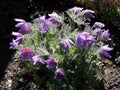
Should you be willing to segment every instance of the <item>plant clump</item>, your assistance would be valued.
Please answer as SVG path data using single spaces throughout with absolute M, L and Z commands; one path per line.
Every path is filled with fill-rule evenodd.
M 18 22 L 15 26 L 20 29 L 18 29 L 18 32 L 12 32 L 12 36 L 13 35 L 17 37 L 10 43 L 10 48 L 13 49 L 17 49 L 17 51 L 15 57 L 17 57 L 25 63 L 28 71 L 30 71 L 35 74 L 33 76 L 34 79 L 30 82 L 30 87 L 28 87 L 32 90 L 32 89 L 47 88 L 47 90 L 57 90 L 61 89 L 68 90 L 76 90 L 81 88 L 81 90 L 93 90 L 97 85 L 96 75 L 98 72 L 98 63 L 105 60 L 107 58 L 111 58 L 111 55 L 108 53 L 113 49 L 104 43 L 111 40 L 110 36 L 109 31 L 104 29 L 104 24 L 100 22 L 95 22 L 92 26 L 91 23 L 92 19 L 96 17 L 94 17 L 94 12 L 93 10 L 85 9 L 78 7 L 74 7 L 70 9 L 69 9 L 65 12 L 59 14 L 55 12 L 48 14 L 48 17 L 44 15 L 40 15 L 35 19 L 31 22 L 26 22 L 25 20 L 21 19 L 16 19 L 14 20 Z M 100 70 L 99 73 L 101 73 Z

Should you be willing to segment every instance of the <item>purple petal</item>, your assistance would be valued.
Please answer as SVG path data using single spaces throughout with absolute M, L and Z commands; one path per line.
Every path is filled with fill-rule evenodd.
M 104 52 L 101 53 L 106 57 L 107 57 L 111 58 L 111 54 L 110 56 L 109 52 L 104 51 Z
M 68 10 L 77 12 L 79 11 L 82 11 L 84 9 L 76 6 Z
M 45 61 L 37 55 L 33 57 L 33 63 L 34 65 L 39 62 L 43 64 L 45 64 Z
M 25 24 L 23 23 L 19 23 L 14 26 L 16 27 L 20 27 Z
M 19 37 L 20 36 L 21 38 L 22 34 L 17 32 L 12 32 L 12 35 Z
M 106 45 L 102 47 L 102 50 L 106 51 L 110 51 L 114 49 L 107 46 L 109 45 Z
M 25 20 L 16 18 L 17 19 L 13 19 L 18 22 L 25 23 L 26 21 Z
M 95 22 L 93 26 L 97 28 L 102 28 L 106 25 L 100 22 Z

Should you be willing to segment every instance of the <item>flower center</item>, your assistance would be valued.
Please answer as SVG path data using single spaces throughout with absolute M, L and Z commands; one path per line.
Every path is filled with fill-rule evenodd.
M 26 49 L 25 48 L 24 53 L 28 54 L 30 51 L 29 49 Z
M 26 33 L 30 33 L 30 30 L 28 29 L 24 31 L 26 31 Z
M 57 74 L 59 77 L 63 77 L 64 76 L 62 72 L 58 72 Z
M 56 63 L 55 59 L 52 59 L 51 61 L 52 63 Z

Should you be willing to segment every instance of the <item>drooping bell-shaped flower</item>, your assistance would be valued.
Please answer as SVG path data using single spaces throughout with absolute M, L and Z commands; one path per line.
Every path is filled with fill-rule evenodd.
M 102 28 L 106 25 L 100 22 L 95 22 L 93 26 L 93 27 L 98 28 Z
M 29 22 L 28 24 L 25 20 L 21 19 L 13 19 L 18 22 L 20 23 L 18 23 L 14 26 L 19 28 L 19 31 L 18 32 L 24 35 L 24 34 L 28 34 L 32 32 L 31 26 Z
M 33 57 L 35 54 L 35 53 L 32 49 L 28 48 L 23 48 L 20 50 L 21 54 L 19 55 L 20 56 L 18 57 L 23 59 L 23 61 L 29 60 L 33 62 Z
M 95 17 L 93 15 L 94 11 L 87 9 L 82 11 L 84 19 L 89 20 L 87 21 L 91 21 L 92 20 L 90 19 Z
M 48 32 L 49 24 L 45 21 L 41 24 L 40 29 L 41 34 L 42 33 L 44 33 Z
M 69 48 L 73 48 L 73 42 L 68 38 L 64 38 L 64 40 L 63 38 L 61 42 L 64 49 L 66 53 L 69 53 Z
M 58 61 L 54 58 L 53 57 L 49 58 L 49 59 L 45 61 L 47 65 L 46 67 L 50 67 L 54 69 L 54 68 L 58 68 Z
M 40 32 L 43 33 L 47 33 L 50 27 L 50 25 L 53 23 L 48 19 L 50 18 L 43 20 L 40 27 Z
M 109 30 L 106 30 L 101 33 L 101 37 L 104 38 L 105 41 L 107 41 L 111 40 Z
M 86 46 L 90 47 L 92 43 L 96 41 L 94 36 L 93 36 L 86 32 L 83 32 L 79 34 L 77 38 L 77 45 L 81 48 L 85 48 Z
M 61 80 L 65 79 L 65 75 L 64 71 L 59 68 L 55 71 L 55 75 L 54 78 L 59 81 L 61 81 Z
M 104 45 L 106 46 L 101 47 L 101 52 L 100 53 L 103 59 L 105 57 L 111 58 L 111 56 L 109 52 L 110 51 L 114 49 L 107 46 L 109 45 Z
M 45 64 L 45 60 L 37 55 L 33 56 L 33 63 L 34 65 L 38 63 L 39 61 L 41 64 Z

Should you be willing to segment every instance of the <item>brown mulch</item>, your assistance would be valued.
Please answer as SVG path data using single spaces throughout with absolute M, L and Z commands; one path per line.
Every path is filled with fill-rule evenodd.
M 119 66 L 113 64 L 110 60 L 107 60 L 101 63 L 100 64 L 100 68 L 101 66 L 104 70 L 105 74 L 102 78 L 103 79 L 101 79 L 105 90 L 120 90 L 120 70 Z M 6 74 L 5 74 L 3 79 L 0 84 L 0 90 L 17 90 L 15 89 L 18 85 L 17 80 L 16 82 L 15 77 L 16 75 L 21 73 L 24 72 L 23 65 L 22 67 L 21 61 L 17 60 L 19 59 L 15 59 L 11 61 L 8 66 L 6 70 L 5 71 Z M 120 57 L 116 58 L 116 61 L 119 62 L 120 62 Z

